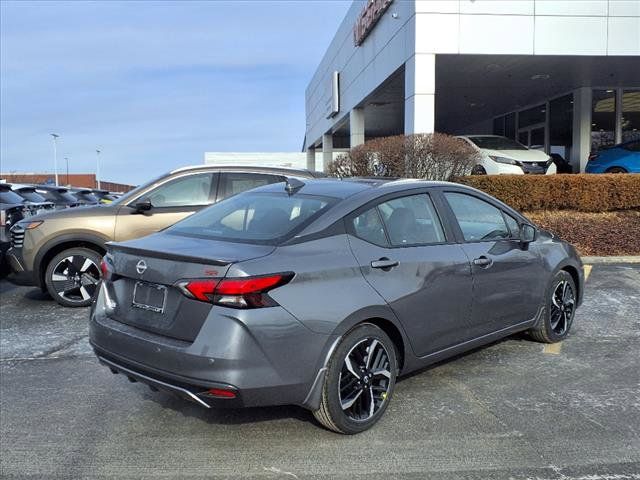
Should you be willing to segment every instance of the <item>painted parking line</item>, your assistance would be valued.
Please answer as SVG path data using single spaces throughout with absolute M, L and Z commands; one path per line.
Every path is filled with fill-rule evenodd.
M 592 270 L 593 266 L 594 265 L 584 265 L 583 268 L 585 281 L 587 280 Z
M 543 353 L 557 355 L 561 353 L 562 343 L 563 342 L 557 342 L 559 343 L 545 344 L 543 349 Z

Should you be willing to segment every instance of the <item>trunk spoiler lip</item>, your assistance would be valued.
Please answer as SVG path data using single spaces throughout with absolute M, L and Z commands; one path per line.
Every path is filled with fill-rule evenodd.
M 199 257 L 177 253 L 168 253 L 160 251 L 139 248 L 127 246 L 108 241 L 106 244 L 110 253 L 119 252 L 135 254 L 147 257 L 171 260 L 175 260 L 177 259 L 199 264 L 221 266 L 226 266 L 235 262 L 233 260 L 227 261 L 212 259 L 203 257 Z

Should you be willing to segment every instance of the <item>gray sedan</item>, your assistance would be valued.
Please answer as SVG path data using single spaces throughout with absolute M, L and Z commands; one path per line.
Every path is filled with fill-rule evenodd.
M 409 180 L 344 180 L 288 178 L 287 182 L 265 186 L 228 198 L 154 235 L 126 242 L 111 243 L 101 265 L 104 279 L 91 311 L 90 340 L 100 361 L 113 371 L 158 390 L 167 390 L 206 407 L 296 404 L 311 410 L 322 425 L 339 433 L 354 434 L 369 428 L 383 415 L 391 400 L 397 377 L 516 332 L 527 331 L 536 341 L 557 342 L 568 336 L 577 307 L 582 301 L 584 279 L 581 260 L 572 246 L 531 224 L 524 216 L 486 194 L 458 184 Z

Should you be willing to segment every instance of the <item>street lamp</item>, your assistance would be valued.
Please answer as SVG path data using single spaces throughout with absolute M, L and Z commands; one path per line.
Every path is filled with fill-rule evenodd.
M 96 150 L 96 155 L 97 153 L 96 160 L 96 176 L 97 188 L 99 189 L 101 188 L 100 179 L 100 172 L 99 168 L 100 164 L 100 156 L 101 150 L 97 149 Z
M 64 158 L 64 159 L 66 163 L 66 185 L 69 186 L 69 159 L 66 155 Z
M 60 136 L 60 135 L 53 133 L 50 134 L 53 138 L 54 162 L 55 186 L 59 185 L 58 179 L 57 160 L 57 140 Z

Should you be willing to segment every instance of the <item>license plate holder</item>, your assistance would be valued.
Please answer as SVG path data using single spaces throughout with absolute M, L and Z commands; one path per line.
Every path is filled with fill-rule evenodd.
M 133 307 L 161 314 L 164 313 L 166 302 L 167 290 L 166 286 L 141 281 L 137 281 L 134 286 L 132 305 Z

